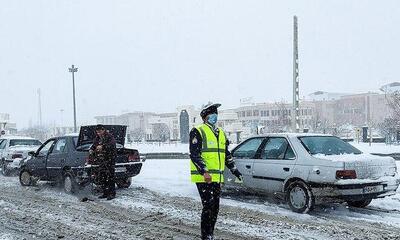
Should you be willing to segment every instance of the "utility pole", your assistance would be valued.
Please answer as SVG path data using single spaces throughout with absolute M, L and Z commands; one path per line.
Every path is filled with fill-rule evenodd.
M 38 90 L 37 88 L 38 98 L 38 117 L 39 123 L 38 121 L 39 127 L 42 127 L 42 116 L 41 101 L 41 92 L 40 87 Z
M 78 71 L 78 68 L 75 68 L 73 64 L 71 68 L 69 68 L 69 72 L 73 73 L 72 74 L 73 90 L 73 105 L 74 121 L 74 132 L 77 132 L 76 115 L 76 108 L 75 91 L 75 86 L 74 73 Z
M 292 115 L 293 121 L 293 129 L 295 132 L 299 132 L 300 128 L 300 123 L 299 112 L 300 114 L 299 105 L 299 76 L 298 55 L 298 29 L 297 16 L 294 16 L 294 26 L 293 47 L 293 111 Z

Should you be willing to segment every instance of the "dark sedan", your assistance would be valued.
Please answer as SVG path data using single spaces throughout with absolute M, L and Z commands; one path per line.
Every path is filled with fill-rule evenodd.
M 76 192 L 79 188 L 91 183 L 96 183 L 97 179 L 96 172 L 97 166 L 89 164 L 89 149 L 93 142 L 94 138 L 94 130 L 95 126 L 82 126 L 79 135 L 71 135 L 49 139 L 35 152 L 30 152 L 30 156 L 21 164 L 20 179 L 21 185 L 26 186 L 34 185 L 38 180 L 45 181 L 61 182 L 66 192 L 71 193 Z M 138 150 L 124 148 L 126 130 L 126 126 L 116 125 L 105 125 L 106 129 L 113 135 L 117 143 L 117 155 L 115 167 L 115 171 L 116 183 L 119 188 L 126 188 L 130 186 L 131 182 L 131 178 L 139 174 L 142 168 L 143 160 L 140 158 Z

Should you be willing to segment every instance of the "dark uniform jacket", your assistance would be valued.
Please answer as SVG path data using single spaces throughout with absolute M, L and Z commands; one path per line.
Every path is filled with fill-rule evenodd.
M 115 139 L 114 138 L 110 133 L 106 131 L 103 137 L 96 136 L 90 150 L 94 151 L 96 162 L 96 164 L 98 164 L 101 166 L 108 167 L 113 167 L 115 164 L 115 159 L 117 154 L 116 143 Z M 96 149 L 100 144 L 102 147 L 102 151 L 98 152 Z
M 190 157 L 193 163 L 196 167 L 199 173 L 203 175 L 208 170 L 204 161 L 201 156 L 202 142 L 202 138 L 200 132 L 195 128 L 193 128 L 190 133 Z M 236 170 L 236 167 L 231 154 L 229 150 L 228 151 L 229 141 L 227 140 L 226 144 L 225 157 L 226 155 L 225 163 L 226 167 L 228 167 L 232 173 Z M 212 130 L 218 139 L 219 134 L 219 130 L 218 129 L 214 129 L 211 125 L 207 124 Z

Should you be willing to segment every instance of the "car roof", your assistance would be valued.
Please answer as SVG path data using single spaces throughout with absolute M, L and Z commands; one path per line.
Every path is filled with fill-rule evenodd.
M 283 133 L 269 133 L 253 136 L 254 137 L 260 136 L 263 137 L 269 137 L 274 136 L 279 137 L 277 136 L 296 137 L 313 136 L 334 136 L 329 134 L 311 133 L 293 133 L 285 132 Z
M 38 140 L 30 137 L 22 136 L 17 136 L 7 135 L 5 136 L 1 136 L 0 139 L 17 139 L 32 140 Z

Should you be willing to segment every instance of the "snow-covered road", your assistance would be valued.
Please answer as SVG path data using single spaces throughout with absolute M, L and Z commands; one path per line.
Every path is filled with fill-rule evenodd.
M 118 197 L 111 201 L 97 200 L 89 191 L 76 196 L 65 195 L 59 188 L 43 182 L 37 187 L 20 187 L 17 177 L 0 177 L 0 239 L 54 239 L 58 238 L 69 239 L 199 239 L 200 203 L 196 189 L 189 181 L 188 160 L 149 160 L 145 163 L 142 173 L 135 178 L 131 188 L 118 191 Z M 277 203 L 260 196 L 254 196 L 239 192 L 226 192 L 222 201 L 222 206 L 217 225 L 217 239 L 382 239 L 400 239 L 400 199 L 398 195 L 389 199 L 375 200 L 370 209 L 363 210 L 351 208 L 338 204 L 319 206 L 310 214 L 296 214 L 290 211 L 284 203 Z M 94 201 L 82 202 L 78 199 L 86 194 Z

